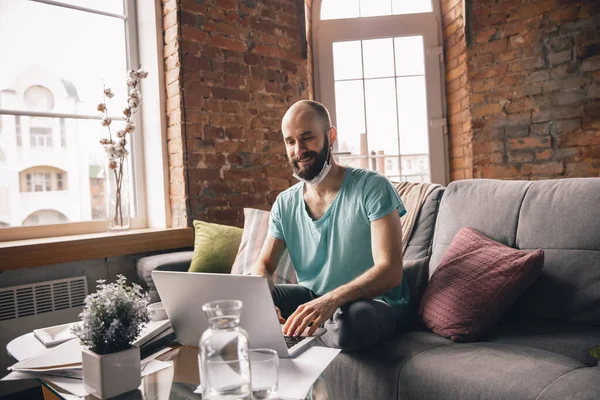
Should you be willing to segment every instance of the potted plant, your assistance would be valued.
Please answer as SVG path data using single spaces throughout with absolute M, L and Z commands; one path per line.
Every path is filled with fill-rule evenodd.
M 119 275 L 116 282 L 108 284 L 99 279 L 96 292 L 86 297 L 83 311 L 80 315 L 82 323 L 75 326 L 73 332 L 85 347 L 82 352 L 84 385 L 87 392 L 102 399 L 112 397 L 138 388 L 141 382 L 140 353 L 139 348 L 132 345 L 133 341 L 138 337 L 143 327 L 149 320 L 149 312 L 147 308 L 150 298 L 139 285 L 126 286 L 126 277 Z
M 598 366 L 600 366 L 600 345 L 598 345 L 591 349 L 590 352 L 591 355 L 598 360 Z

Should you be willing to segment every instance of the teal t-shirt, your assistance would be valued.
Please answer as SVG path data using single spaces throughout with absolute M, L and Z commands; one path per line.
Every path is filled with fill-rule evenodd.
M 387 178 L 371 171 L 346 167 L 346 171 L 338 194 L 325 214 L 319 220 L 313 220 L 307 212 L 303 194 L 304 183 L 301 182 L 279 194 L 270 213 L 269 234 L 285 242 L 298 277 L 298 283 L 319 295 L 323 295 L 353 280 L 374 265 L 371 243 L 371 228 L 370 223 L 387 215 L 397 209 L 401 217 L 406 211 L 395 189 Z M 401 284 L 378 298 L 393 306 L 398 306 L 409 302 L 409 288 L 404 278 Z

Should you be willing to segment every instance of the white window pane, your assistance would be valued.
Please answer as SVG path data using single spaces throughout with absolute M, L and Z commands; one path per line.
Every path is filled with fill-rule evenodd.
M 52 112 L 74 112 L 97 115 L 96 106 L 102 99 L 103 84 L 112 88 L 116 96 L 112 100 L 116 107 L 109 106 L 109 112 L 119 115 L 125 104 L 127 88 L 125 82 L 127 70 L 124 21 L 117 18 L 109 17 L 28 1 L 0 0 L 0 38 L 18 38 L 14 40 L 0 40 L 0 54 L 10 54 L 11 57 L 3 59 L 0 77 L 0 89 L 16 89 L 12 86 L 18 81 L 32 82 L 32 86 L 39 85 L 60 93 L 52 93 L 54 100 Z M 2 107 L 13 109 L 27 109 L 23 92 L 7 101 L 3 101 Z M 50 87 L 57 80 L 59 85 Z
M 427 115 L 426 92 L 425 80 L 424 76 L 415 76 L 413 77 L 401 77 L 397 79 L 398 116 L 400 137 L 400 151 L 402 155 L 415 154 L 428 154 L 428 132 Z
M 359 0 L 323 0 L 321 7 L 321 19 L 324 20 L 336 19 L 355 18 L 359 18 Z
M 347 42 L 337 42 L 333 43 L 334 78 L 335 80 L 358 79 L 362 78 L 361 46 L 360 41 L 349 41 Z
M 386 77 L 390 77 L 394 76 L 394 68 L 393 43 L 392 38 L 383 38 L 385 39 L 363 40 L 363 51 L 364 73 L 365 78 Z
M 86 8 L 107 12 L 121 15 L 124 13 L 123 6 L 123 0 L 58 0 L 59 2 Z
M 363 83 L 361 79 L 354 81 L 344 81 L 335 83 L 336 111 L 338 136 L 336 150 L 337 153 L 343 153 L 338 155 L 338 160 L 344 165 L 350 165 L 360 167 L 360 163 L 359 158 L 361 154 L 366 155 L 365 121 L 364 104 Z
M 360 0 L 360 16 L 363 17 L 390 15 L 392 11 L 391 0 Z
M 409 37 L 398 37 L 394 39 L 396 63 L 396 76 L 417 75 L 422 75 L 425 73 L 424 64 L 424 55 L 423 36 L 411 36 Z
M 407 14 L 428 12 L 432 12 L 432 7 L 431 0 L 392 0 L 392 10 L 394 15 L 403 14 Z
M 398 151 L 398 134 L 397 125 L 395 85 L 394 78 L 365 80 L 366 116 L 369 154 L 373 159 L 370 168 L 390 176 L 391 172 L 385 171 L 385 160 L 397 159 Z M 384 156 L 396 156 L 389 159 Z

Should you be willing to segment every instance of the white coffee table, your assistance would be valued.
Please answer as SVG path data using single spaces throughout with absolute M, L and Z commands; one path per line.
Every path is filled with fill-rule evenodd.
M 157 360 L 172 363 L 173 367 L 154 372 L 142 378 L 140 389 L 125 394 L 118 397 L 119 400 L 136 400 L 147 399 L 166 400 L 172 398 L 201 399 L 201 395 L 193 393 L 199 383 L 198 358 L 198 347 L 180 346 L 176 343 L 169 346 L 170 350 L 159 356 Z M 30 357 L 36 356 L 48 350 L 31 332 L 13 339 L 6 347 L 7 351 L 17 362 Z M 56 399 L 73 400 L 84 399 L 79 397 L 63 391 L 53 383 L 53 379 L 39 379 L 42 385 L 45 400 Z M 327 391 L 324 379 L 320 377 L 313 385 L 306 399 L 315 400 L 328 399 Z M 87 395 L 85 399 L 95 399 L 95 396 Z

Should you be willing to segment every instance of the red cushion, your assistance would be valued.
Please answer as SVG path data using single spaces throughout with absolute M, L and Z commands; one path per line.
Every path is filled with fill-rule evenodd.
M 436 333 L 455 341 L 475 341 L 498 321 L 506 309 L 537 279 L 543 267 L 544 253 L 540 248 L 532 253 L 512 248 L 488 238 L 473 228 L 466 227 L 461 229 L 456 235 L 430 280 L 420 305 L 420 313 L 426 325 Z

